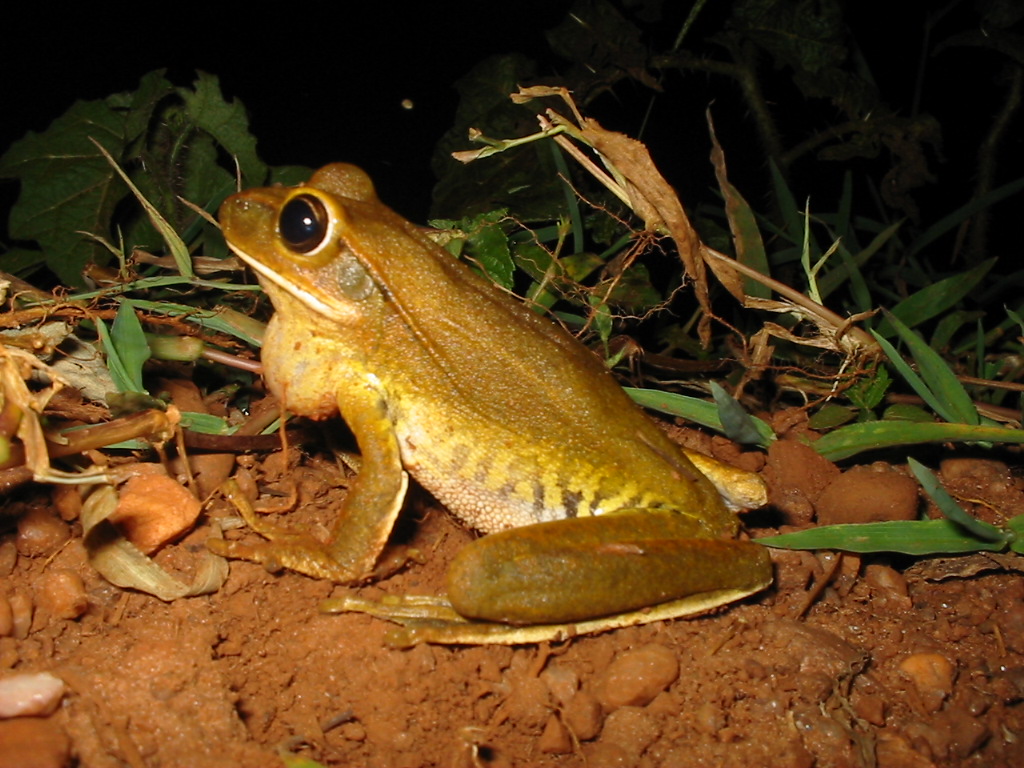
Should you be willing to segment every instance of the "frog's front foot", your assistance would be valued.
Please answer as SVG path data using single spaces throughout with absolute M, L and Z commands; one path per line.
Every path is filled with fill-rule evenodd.
M 240 490 L 234 480 L 228 480 L 222 488 L 225 497 L 234 505 L 249 528 L 267 540 L 256 543 L 211 538 L 207 540 L 207 547 L 215 554 L 226 558 L 246 560 L 262 564 L 269 572 L 275 573 L 287 568 L 311 576 L 345 584 L 353 584 L 375 576 L 376 572 L 368 566 L 347 564 L 338 558 L 330 545 L 306 533 L 299 532 L 276 524 L 258 516 L 249 501 Z

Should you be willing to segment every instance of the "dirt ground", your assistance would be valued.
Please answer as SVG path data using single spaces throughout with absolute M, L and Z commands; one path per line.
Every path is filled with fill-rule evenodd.
M 0 532 L 0 596 L 22 612 L 32 607 L 31 623 L 0 639 L 0 680 L 16 673 L 49 671 L 64 681 L 67 691 L 55 715 L 0 720 L 0 766 L 86 766 L 90 768 L 282 766 L 281 753 L 305 756 L 328 766 L 777 766 L 791 768 L 1024 765 L 1024 588 L 1016 556 L 978 556 L 940 560 L 775 551 L 776 584 L 759 595 L 701 618 L 665 622 L 540 646 L 387 648 L 385 622 L 361 615 L 320 615 L 318 602 L 344 589 L 295 574 L 272 575 L 253 563 L 232 562 L 227 583 L 215 594 L 167 603 L 108 585 L 86 562 L 79 523 L 58 518 L 45 488 L 33 487 L 8 498 Z M 754 537 L 816 518 L 899 516 L 922 503 L 901 469 L 880 463 L 845 473 L 788 440 L 765 457 L 747 454 L 743 461 L 764 466 L 774 507 L 744 517 Z M 448 560 L 471 536 L 420 491 L 407 504 L 403 534 L 428 557 L 381 583 L 358 590 L 366 595 L 437 593 Z M 1024 483 L 1005 462 L 966 459 L 943 463 L 943 482 L 978 515 L 994 522 L 1024 512 Z M 328 525 L 342 492 L 325 479 L 288 519 L 294 525 Z M 156 557 L 169 570 L 187 570 L 209 533 L 203 527 Z M 59 574 L 81 576 L 88 601 L 79 618 L 61 618 Z M 52 544 L 27 541 L 26 517 L 48 521 Z

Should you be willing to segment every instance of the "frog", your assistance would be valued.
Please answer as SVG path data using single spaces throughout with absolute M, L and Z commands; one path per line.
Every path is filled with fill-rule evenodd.
M 290 413 L 320 421 L 341 416 L 355 438 L 362 459 L 327 540 L 246 514 L 260 541 L 210 540 L 217 554 L 259 562 L 272 571 L 286 569 L 353 588 L 324 606 L 328 612 L 359 611 L 388 619 L 401 628 L 392 643 L 513 644 L 541 642 L 707 612 L 764 590 L 773 579 L 766 548 L 739 537 L 738 509 L 763 505 L 766 489 L 759 476 L 680 448 L 625 392 L 603 361 L 561 325 L 533 310 L 437 244 L 425 231 L 382 204 L 368 175 L 355 165 L 336 163 L 318 170 L 305 184 L 250 189 L 228 196 L 218 212 L 229 249 L 253 270 L 275 309 L 263 339 L 262 362 L 266 384 Z M 407 495 L 410 477 L 480 537 L 465 545 L 448 563 L 446 596 L 409 596 L 378 602 L 361 599 L 354 588 L 380 576 L 388 542 Z

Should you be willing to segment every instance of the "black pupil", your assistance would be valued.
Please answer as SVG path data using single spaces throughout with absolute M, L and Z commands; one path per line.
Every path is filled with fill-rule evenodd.
M 295 198 L 287 203 L 282 210 L 279 219 L 279 231 L 284 241 L 293 249 L 302 253 L 310 252 L 320 245 L 327 233 L 327 216 L 322 203 L 313 196 L 303 195 Z

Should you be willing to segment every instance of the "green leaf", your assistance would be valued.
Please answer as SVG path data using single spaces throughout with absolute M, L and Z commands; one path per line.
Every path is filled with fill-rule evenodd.
M 730 439 L 743 444 L 753 444 L 767 447 L 768 443 L 764 443 L 752 417 L 745 411 L 740 403 L 727 392 L 717 382 L 711 381 L 710 387 L 726 436 Z
M 1012 534 L 1014 538 L 1009 547 L 1015 552 L 1024 554 L 1024 515 L 1018 515 L 1007 521 L 1007 528 Z
M 447 229 L 455 228 L 464 233 L 464 237 L 455 237 L 444 246 L 451 252 L 465 258 L 471 264 L 477 266 L 485 272 L 493 282 L 508 290 L 512 289 L 514 266 L 507 236 L 500 223 L 508 216 L 506 209 L 498 209 L 458 221 L 437 220 L 430 222 L 434 226 Z
M 826 403 L 808 418 L 808 425 L 812 430 L 820 431 L 834 429 L 853 420 L 857 415 L 856 410 L 833 403 Z
M 918 521 L 896 521 L 826 526 L 797 532 L 758 538 L 757 542 L 765 546 L 789 549 L 829 549 L 861 553 L 884 552 L 896 552 L 913 555 L 952 554 L 982 551 L 1000 551 L 1006 548 L 1006 542 L 983 541 L 971 535 L 954 522 L 946 519 Z
M 142 369 L 144 364 L 150 357 L 150 349 L 132 302 L 127 300 L 122 302 L 117 311 L 110 335 L 111 346 L 119 363 L 118 374 L 125 377 L 123 381 L 116 380 L 121 392 L 146 392 L 142 380 Z M 126 384 L 127 388 L 120 386 Z
M 718 404 L 696 398 L 678 394 L 653 390 L 625 387 L 625 391 L 641 406 L 679 417 L 723 433 L 725 429 L 722 423 Z M 766 446 L 776 439 L 774 433 L 769 425 L 759 418 L 745 414 L 753 424 L 757 434 L 756 444 Z
M 804 231 L 803 222 L 803 214 L 775 161 L 770 159 L 769 163 L 775 195 L 776 203 L 784 221 L 785 231 L 793 243 L 800 242 L 799 235 Z
M 966 531 L 977 538 L 985 541 L 1000 542 L 1006 542 L 1010 537 L 1008 533 L 990 524 L 970 516 L 953 498 L 939 482 L 935 475 L 926 467 L 912 457 L 908 457 L 908 465 L 926 493 L 936 504 L 945 518 L 957 524 Z
M 265 183 L 268 171 L 267 167 L 259 158 L 256 152 L 256 138 L 251 134 L 245 108 L 239 100 L 227 101 L 223 97 L 218 78 L 200 71 L 192 89 L 179 88 L 178 93 L 184 104 L 188 115 L 197 127 L 211 136 L 213 140 L 236 160 L 245 186 L 259 185 Z
M 97 318 L 95 322 L 100 341 L 103 346 L 106 356 L 108 370 L 119 392 L 124 393 L 142 391 L 136 388 L 130 370 L 121 359 L 119 352 L 112 340 L 110 332 L 102 319 Z
M 844 459 L 862 452 L 913 444 L 936 442 L 986 442 L 1019 444 L 1024 443 L 1024 430 L 952 423 L 920 423 L 897 421 L 879 421 L 853 424 L 843 427 L 823 436 L 810 444 L 821 455 L 833 461 Z
M 976 425 L 980 423 L 980 417 L 969 395 L 945 361 L 915 332 L 908 328 L 897 318 L 888 312 L 884 315 L 896 330 L 900 338 L 907 346 L 920 371 L 920 376 L 910 368 L 894 348 L 877 331 L 871 331 L 894 366 L 914 389 L 937 414 L 948 421 Z
M 872 375 L 860 379 L 846 390 L 845 395 L 858 409 L 870 411 L 881 403 L 891 383 L 891 378 L 884 366 L 877 366 Z
M 164 314 L 172 316 L 181 316 L 186 320 L 216 333 L 224 333 L 236 338 L 253 347 L 261 347 L 266 324 L 261 321 L 225 306 L 221 306 L 213 310 L 203 310 L 187 305 L 176 304 L 169 302 L 152 302 L 140 300 L 133 300 L 134 307 L 145 311 Z M 238 286 L 225 286 L 225 291 L 229 288 L 238 290 Z
M 969 271 L 946 278 L 923 288 L 891 308 L 891 314 L 901 321 L 908 327 L 912 328 L 929 319 L 943 313 L 962 299 L 977 286 L 998 260 L 992 258 L 981 263 Z M 880 323 L 877 330 L 880 335 L 890 337 L 895 331 L 892 321 L 887 318 Z
M 882 419 L 886 421 L 896 421 L 920 423 L 934 423 L 934 416 L 925 409 L 918 405 L 907 403 L 894 403 L 886 408 L 883 413 Z
M 871 299 L 867 284 L 859 269 L 887 243 L 895 235 L 903 222 L 899 221 L 891 225 L 876 235 L 868 246 L 854 255 L 849 254 L 844 246 L 840 247 L 841 264 L 835 266 L 819 280 L 819 291 L 824 299 L 848 280 L 852 281 L 851 289 L 855 296 L 858 311 L 868 311 L 875 303 Z
M 218 435 L 229 434 L 233 431 L 225 419 L 209 414 L 199 413 L 193 412 L 181 412 L 181 426 L 192 431 L 201 433 Z
M 0 177 L 18 179 L 21 183 L 21 193 L 10 214 L 9 226 L 11 238 L 38 242 L 49 267 L 63 283 L 73 286 L 83 286 L 82 272 L 90 262 L 103 265 L 109 262 L 110 255 L 101 245 L 85 236 L 82 232 L 106 235 L 112 213 L 125 192 L 108 163 L 90 139 L 94 139 L 115 155 L 120 155 L 127 140 L 124 123 L 123 96 L 113 96 L 101 101 L 77 102 L 42 133 L 30 132 L 10 148 L 0 160 Z

